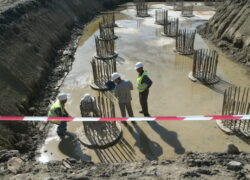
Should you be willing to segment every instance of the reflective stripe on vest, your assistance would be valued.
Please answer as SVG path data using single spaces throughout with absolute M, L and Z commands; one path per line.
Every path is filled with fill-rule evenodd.
M 144 92 L 148 86 L 146 83 L 143 83 L 142 85 L 142 81 L 145 75 L 146 77 L 147 73 L 145 70 L 142 75 L 137 78 L 137 84 L 138 84 L 137 88 L 139 92 Z
M 62 113 L 63 114 L 67 114 L 64 112 L 64 108 L 61 104 L 60 101 L 56 101 L 51 107 L 48 114 L 48 117 L 57 117 L 56 113 L 55 112 L 56 109 L 60 108 Z M 59 121 L 51 121 L 51 123 L 59 125 L 62 123 Z

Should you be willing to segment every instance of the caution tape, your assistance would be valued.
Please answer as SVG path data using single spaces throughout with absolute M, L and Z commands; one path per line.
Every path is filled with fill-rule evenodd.
M 0 121 L 39 121 L 43 122 L 50 121 L 66 121 L 70 122 L 72 121 L 76 122 L 91 121 L 89 122 L 98 121 L 200 121 L 221 120 L 250 120 L 250 115 L 230 115 L 226 116 L 214 115 L 213 116 L 207 115 L 196 115 L 194 116 L 174 116 L 154 117 L 143 117 L 123 118 L 103 118 L 83 117 L 34 117 L 29 117 L 9 116 L 0 116 Z

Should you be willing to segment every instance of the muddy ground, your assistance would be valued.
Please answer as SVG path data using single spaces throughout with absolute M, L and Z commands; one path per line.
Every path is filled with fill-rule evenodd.
M 6 179 L 19 180 L 23 179 L 36 180 L 45 179 L 50 180 L 73 179 L 77 180 L 90 179 L 166 179 L 191 179 L 207 179 L 246 180 L 250 178 L 250 154 L 240 153 L 240 154 L 214 153 L 207 153 L 205 154 L 188 152 L 176 160 L 146 161 L 141 161 L 126 163 L 108 164 L 96 164 L 76 161 L 75 159 L 67 159 L 63 161 L 53 161 L 46 164 L 40 164 L 35 161 L 30 161 L 27 156 L 21 156 L 20 159 L 14 158 L 18 163 L 11 167 L 7 162 L 2 162 L 0 165 L 0 179 Z M 229 165 L 235 161 L 240 165 Z

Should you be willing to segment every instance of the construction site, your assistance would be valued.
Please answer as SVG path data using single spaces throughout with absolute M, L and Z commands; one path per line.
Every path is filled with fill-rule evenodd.
M 200 179 L 250 180 L 250 32 L 250 0 L 214 0 L 192 1 L 175 0 L 155 1 L 136 0 L 132 1 L 119 0 L 0 0 L 0 47 L 1 51 L 0 64 L 0 179 L 25 180 L 64 179 Z M 126 87 L 121 87 L 122 94 L 117 94 L 120 82 L 130 83 L 128 92 L 131 109 L 126 104 L 127 114 L 123 112 L 121 99 L 125 97 Z M 146 111 L 145 104 L 143 85 L 144 72 L 148 83 L 152 83 L 146 87 Z

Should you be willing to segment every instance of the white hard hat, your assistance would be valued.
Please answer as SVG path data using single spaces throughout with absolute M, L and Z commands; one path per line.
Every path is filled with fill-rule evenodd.
M 87 93 L 85 95 L 84 93 L 83 99 L 82 97 L 81 101 L 90 101 L 95 99 L 88 93 Z
M 60 93 L 57 98 L 58 98 L 59 101 L 67 100 L 68 96 L 66 93 Z
M 143 63 L 141 62 L 137 62 L 135 66 L 135 69 L 138 69 L 143 67 Z
M 121 75 L 117 73 L 113 73 L 111 76 L 112 81 L 117 80 L 115 79 L 121 78 Z

